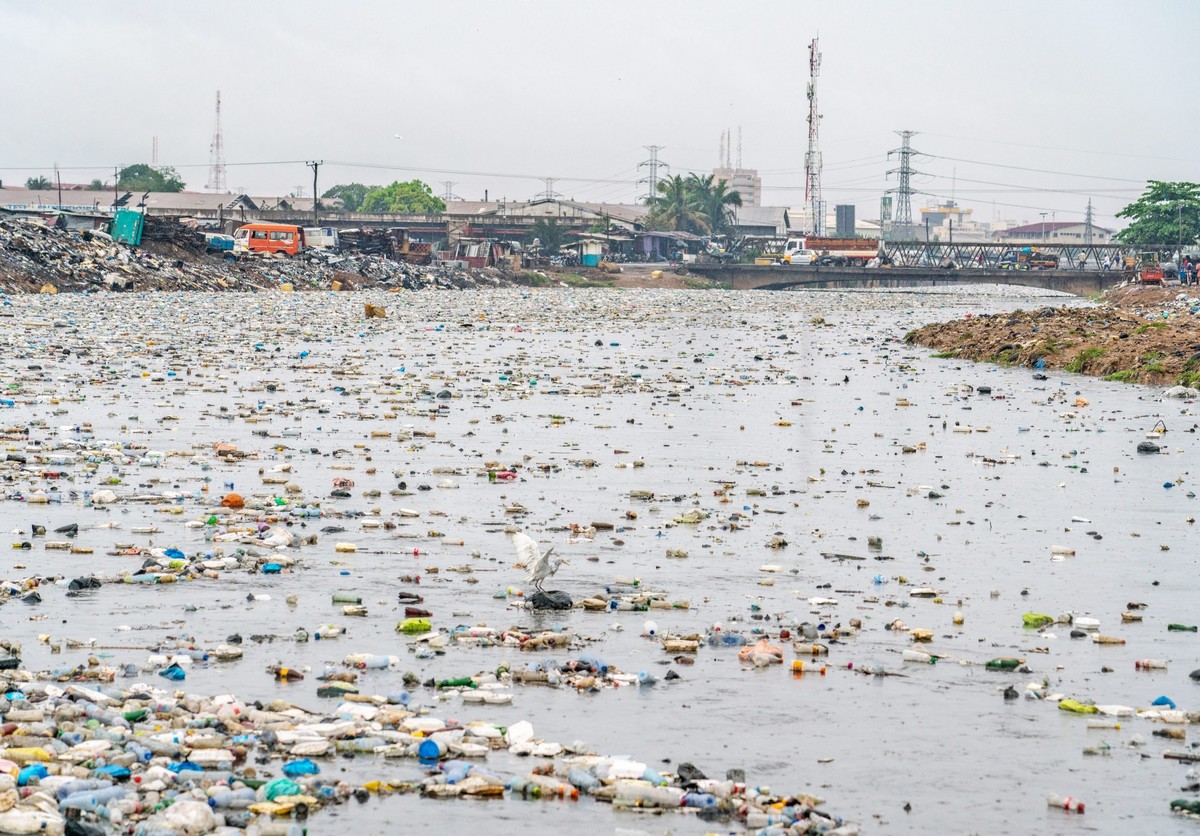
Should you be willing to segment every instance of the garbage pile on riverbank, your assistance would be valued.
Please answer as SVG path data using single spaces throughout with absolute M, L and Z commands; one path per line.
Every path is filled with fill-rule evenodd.
M 436 265 L 415 266 L 378 255 L 320 253 L 292 258 L 280 256 L 251 256 L 232 261 L 184 246 L 173 240 L 147 240 L 139 249 L 116 243 L 105 233 L 93 231 L 68 231 L 11 218 L 0 218 L 0 290 L 9 293 L 49 291 L 148 290 L 250 291 L 281 288 L 331 290 L 335 281 L 344 289 L 461 289 L 502 286 L 514 283 L 512 274 L 498 268 L 464 269 Z
M 957 321 L 930 324 L 906 334 L 906 342 L 933 348 L 943 357 L 1082 373 L 1117 381 L 1195 387 L 1200 378 L 1200 293 L 1173 289 L 1133 287 L 1118 288 L 1106 295 L 1104 304 L 1098 307 L 1050 307 L 977 316 L 969 313 Z

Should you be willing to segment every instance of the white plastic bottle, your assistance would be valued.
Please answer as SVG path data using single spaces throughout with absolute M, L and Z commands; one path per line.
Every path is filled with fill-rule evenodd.
M 1083 813 L 1085 812 L 1085 803 L 1079 800 L 1069 796 L 1061 796 L 1055 793 L 1051 793 L 1047 795 L 1047 802 L 1050 807 L 1059 807 L 1069 811 Z

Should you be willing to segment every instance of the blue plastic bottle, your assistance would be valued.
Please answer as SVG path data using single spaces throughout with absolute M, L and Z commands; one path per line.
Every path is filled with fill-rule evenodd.
M 245 787 L 235 790 L 223 790 L 211 796 L 209 800 L 210 806 L 220 809 L 244 809 L 256 802 L 256 795 L 255 790 Z
M 580 768 L 574 768 L 569 771 L 567 778 L 568 782 L 582 793 L 590 793 L 600 785 L 599 780 L 589 772 Z

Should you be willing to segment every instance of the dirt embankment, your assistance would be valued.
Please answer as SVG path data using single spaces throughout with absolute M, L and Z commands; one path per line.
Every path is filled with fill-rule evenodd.
M 946 357 L 1082 373 L 1122 381 L 1158 385 L 1179 384 L 1195 388 L 1200 382 L 1200 291 L 1196 288 L 1160 288 L 1125 286 L 1108 292 L 1099 308 L 1045 308 L 963 318 L 954 322 L 929 324 L 906 335 L 906 342 L 930 347 Z

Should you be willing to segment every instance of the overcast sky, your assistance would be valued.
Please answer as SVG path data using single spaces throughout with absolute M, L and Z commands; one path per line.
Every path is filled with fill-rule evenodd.
M 819 86 L 825 198 L 857 205 L 859 217 L 877 217 L 881 191 L 897 184 L 885 177 L 899 129 L 916 130 L 918 206 L 953 196 L 979 217 L 1037 221 L 1044 210 L 1060 220 L 1081 220 L 1089 195 L 1102 225 L 1140 192 L 1145 179 L 1200 180 L 1200 1 L 1058 0 L 858 2 L 770 2 L 627 0 L 552 2 L 241 2 L 171 3 L 131 0 L 114 3 L 0 1 L 0 36 L 7 68 L 0 89 L 0 179 L 11 186 L 61 165 L 64 183 L 111 177 L 113 165 L 150 162 L 153 137 L 158 136 L 159 164 L 174 166 L 194 191 L 207 185 L 216 91 L 220 90 L 229 189 L 255 194 L 312 193 L 308 159 L 324 159 L 319 186 L 354 181 L 377 184 L 420 176 L 440 194 L 447 179 L 463 199 L 531 199 L 553 175 L 557 192 L 577 199 L 634 202 L 646 145 L 657 144 L 674 173 L 715 167 L 722 129 L 742 127 L 742 163 L 761 172 L 767 205 L 802 205 L 809 40 L 819 34 L 823 61 Z

